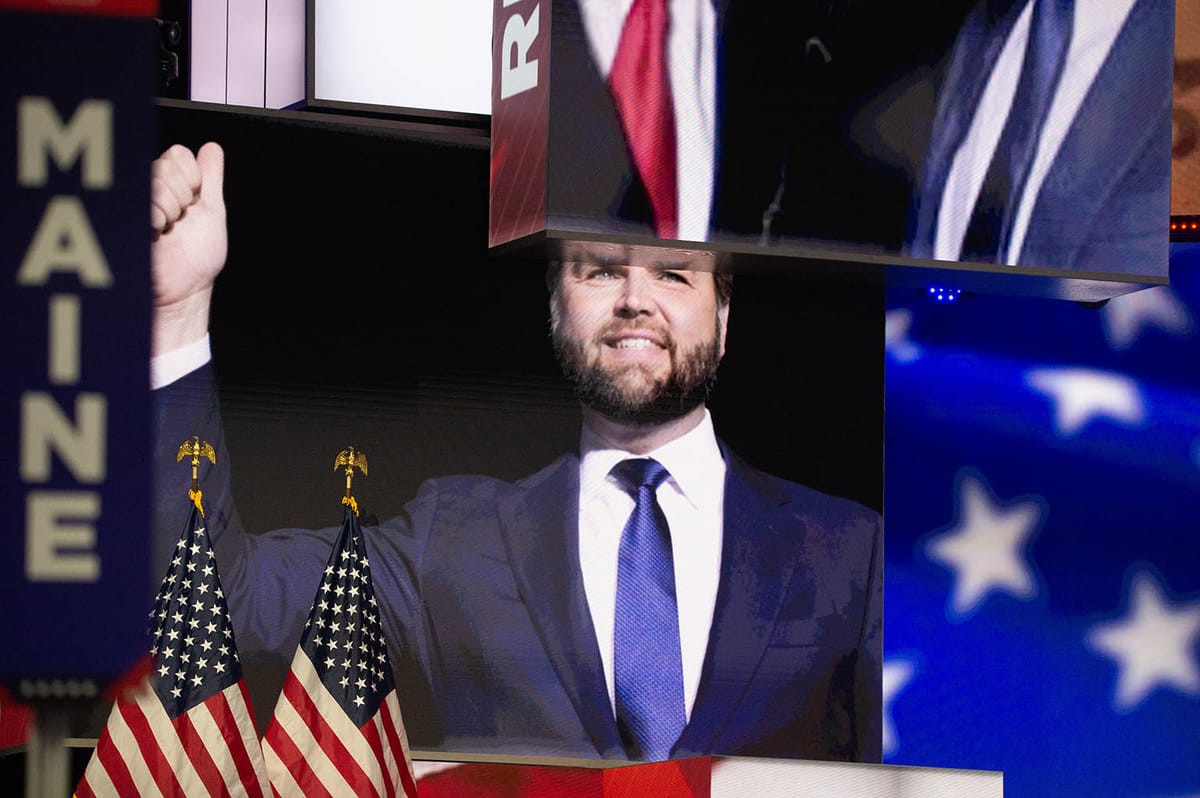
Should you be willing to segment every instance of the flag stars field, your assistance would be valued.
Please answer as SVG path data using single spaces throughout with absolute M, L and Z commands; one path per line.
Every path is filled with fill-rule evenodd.
M 224 646 L 217 649 L 221 658 L 214 658 L 212 653 L 217 643 L 232 636 L 216 575 L 213 552 L 199 542 L 205 535 L 202 527 L 194 531 L 191 542 L 181 540 L 164 581 L 166 587 L 178 585 L 180 590 L 166 589 L 161 592 L 149 617 L 160 621 L 154 632 L 155 645 L 150 652 L 161 661 L 156 673 L 165 681 L 160 697 L 178 699 L 183 698 L 180 683 L 197 689 L 207 682 L 206 674 L 228 674 L 231 666 L 222 660 L 236 661 L 229 648 Z M 173 677 L 164 662 L 175 658 L 181 665 Z M 228 686 L 218 679 L 213 686 L 218 691 Z M 192 574 L 191 578 L 182 578 L 185 574 Z

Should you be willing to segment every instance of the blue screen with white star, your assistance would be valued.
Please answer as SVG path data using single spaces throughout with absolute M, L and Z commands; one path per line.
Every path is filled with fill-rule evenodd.
M 966 295 L 951 304 L 932 300 L 922 289 L 888 291 L 886 432 L 885 759 L 887 763 L 1002 770 L 1006 796 L 1183 796 L 1200 792 L 1200 244 L 1175 244 L 1172 249 L 1171 284 L 1121 296 L 1098 308 L 1056 300 Z

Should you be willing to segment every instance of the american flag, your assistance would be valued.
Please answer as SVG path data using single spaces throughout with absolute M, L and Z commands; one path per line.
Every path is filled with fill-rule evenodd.
M 1116 297 L 1099 309 L 1059 300 L 977 295 L 938 304 L 921 291 L 889 289 L 886 458 L 885 761 L 894 764 L 1003 771 L 1005 796 L 1152 798 L 1200 796 L 1200 375 L 1200 244 L 1173 244 L 1170 284 Z
M 355 512 L 347 506 L 342 529 L 336 541 L 263 744 L 271 785 L 280 796 L 353 795 L 416 798 L 411 761 L 362 533 Z
M 219 580 L 214 554 L 196 505 L 191 505 L 187 521 L 151 613 L 153 670 L 134 692 L 118 698 L 76 792 L 77 797 L 147 795 L 269 796 L 262 754 L 236 649 L 233 630 Z

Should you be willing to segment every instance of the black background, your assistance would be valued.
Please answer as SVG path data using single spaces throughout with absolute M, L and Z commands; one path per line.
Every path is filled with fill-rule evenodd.
M 160 108 L 161 142 L 197 146 L 210 138 L 224 145 L 231 253 L 213 296 L 212 343 L 223 403 L 227 441 L 241 514 L 249 530 L 337 524 L 343 483 L 332 467 L 335 454 L 350 443 L 368 452 L 371 474 L 354 488 L 366 514 L 385 518 L 397 511 L 423 479 L 450 473 L 484 473 L 512 479 L 531 473 L 578 443 L 579 410 L 554 361 L 547 337 L 547 297 L 543 262 L 489 256 L 487 249 L 488 156 L 486 138 L 367 127 L 317 114 L 240 112 L 186 104 Z M 812 283 L 785 277 L 736 277 L 726 358 L 710 404 L 718 433 L 739 454 L 763 470 L 882 509 L 883 289 Z

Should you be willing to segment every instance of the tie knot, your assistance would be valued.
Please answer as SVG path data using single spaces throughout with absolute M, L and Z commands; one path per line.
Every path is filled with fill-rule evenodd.
M 635 492 L 644 487 L 656 490 L 670 475 L 666 468 L 654 459 L 648 458 L 623 460 L 614 466 L 610 472 L 621 484 L 627 491 Z

